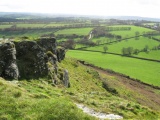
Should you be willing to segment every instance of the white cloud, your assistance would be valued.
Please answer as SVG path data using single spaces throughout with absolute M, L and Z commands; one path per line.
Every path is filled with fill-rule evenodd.
M 14 3 L 13 0 L 4 0 L 0 2 L 0 11 L 19 12 L 33 12 L 52 13 L 58 13 L 77 14 L 83 14 L 88 15 L 86 14 L 93 15 L 117 15 L 138 16 L 159 17 L 160 19 L 160 15 L 158 13 L 160 5 L 160 0 L 14 0 Z

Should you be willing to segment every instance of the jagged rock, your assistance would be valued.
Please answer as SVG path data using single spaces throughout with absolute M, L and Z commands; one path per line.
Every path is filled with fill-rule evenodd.
M 56 54 L 56 48 L 57 44 L 56 43 L 56 39 L 54 37 L 50 38 L 47 38 L 43 37 L 45 38 L 40 38 L 37 42 L 38 45 L 42 47 L 45 52 L 50 51 L 54 54 Z
M 48 67 L 46 63 L 48 62 L 48 58 L 47 56 L 41 47 L 34 41 L 24 41 L 20 42 L 15 42 L 15 44 L 17 52 L 17 63 L 19 68 L 20 74 L 20 78 L 27 78 L 25 79 L 37 78 L 46 76 L 48 73 Z
M 65 58 L 65 48 L 64 48 L 60 47 L 62 48 L 57 48 L 56 52 L 57 50 L 57 58 L 59 62 Z
M 57 60 L 57 56 L 50 51 L 49 51 L 46 53 L 48 57 L 48 59 L 52 64 L 56 64 Z
M 64 81 L 64 85 L 68 87 L 69 83 L 68 71 L 63 72 L 58 71 L 58 67 L 57 62 L 63 60 L 65 56 L 65 49 L 63 48 L 59 48 L 57 49 L 56 43 L 56 39 L 54 38 L 42 38 L 36 41 L 30 41 L 28 40 L 16 42 L 12 43 L 13 42 L 0 44 L 0 77 L 8 78 L 13 79 L 19 79 L 17 78 L 24 79 L 36 79 L 42 77 L 46 77 L 46 76 L 51 79 L 52 83 L 56 84 L 60 84 Z
M 16 61 L 16 54 L 15 45 L 13 43 L 9 42 L 10 43 L 5 43 L 1 45 L 0 46 L 0 76 L 5 77 L 3 78 L 14 79 L 18 79 L 19 75 L 19 72 Z

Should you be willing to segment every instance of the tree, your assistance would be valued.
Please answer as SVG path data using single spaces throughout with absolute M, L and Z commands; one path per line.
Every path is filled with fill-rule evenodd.
M 133 47 L 129 47 L 127 48 L 128 52 L 128 56 L 129 55 L 133 54 Z
M 139 54 L 137 53 L 141 52 L 137 49 L 135 49 L 133 53 L 137 55 Z
M 137 30 L 135 33 L 135 40 L 139 40 L 139 36 L 140 34 Z
M 122 50 L 122 55 L 127 55 L 128 54 L 127 50 L 128 49 L 123 47 Z
M 74 49 L 76 44 L 75 45 L 75 41 L 70 39 L 68 40 L 64 43 L 64 47 L 68 49 Z
M 97 40 L 96 43 L 98 46 L 101 42 L 101 40 Z
M 149 53 L 149 47 L 150 46 L 146 45 L 143 50 L 144 52 Z
M 103 47 L 105 53 L 108 49 L 108 48 L 106 45 L 104 46 Z
M 122 53 L 125 57 L 125 55 L 128 56 L 132 55 L 134 51 L 132 50 L 134 50 L 133 47 L 129 47 L 127 48 L 122 48 Z

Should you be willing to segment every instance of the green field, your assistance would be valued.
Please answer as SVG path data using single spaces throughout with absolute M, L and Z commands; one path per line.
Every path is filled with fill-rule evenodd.
M 151 59 L 160 60 L 160 50 L 155 50 L 157 51 L 151 51 L 148 53 L 142 52 L 137 55 L 133 55 L 135 56 L 145 58 Z
M 12 25 L 0 25 L 0 29 L 10 28 Z
M 40 37 L 42 35 L 46 34 L 55 33 L 53 32 L 57 30 L 55 29 L 40 29 L 36 30 L 29 30 L 15 31 L 0 31 L 0 38 L 4 37 L 2 36 L 9 37 L 20 37 L 24 36 L 33 37 Z
M 100 37 L 98 38 L 92 38 L 91 40 L 96 43 L 98 41 L 100 41 L 100 44 L 107 43 L 108 42 L 115 41 L 115 39 L 110 39 L 106 37 Z
M 114 71 L 125 74 L 125 75 L 129 75 L 130 77 L 138 79 L 146 83 L 155 85 L 156 86 L 160 86 L 160 82 L 159 80 L 160 74 L 159 69 L 160 71 L 160 65 L 158 62 L 154 62 L 142 60 L 132 58 L 117 56 L 108 54 L 104 54 L 95 52 L 77 51 L 71 50 L 67 52 L 67 56 L 68 56 L 82 60 L 86 61 L 97 66 L 107 69 L 111 69 Z
M 152 36 L 155 38 L 160 39 L 160 35 L 155 35 L 157 36 Z
M 48 24 L 17 24 L 16 23 L 17 27 L 24 28 L 43 28 Z
M 93 28 L 76 28 L 72 29 L 67 29 L 61 30 L 55 33 L 56 35 L 59 34 L 71 34 L 84 35 L 88 35 L 89 33 L 92 29 Z
M 133 49 L 137 49 L 141 50 L 144 49 L 144 48 L 146 45 L 150 48 L 148 49 L 152 49 L 154 47 L 159 45 L 160 43 L 160 42 L 144 37 L 139 37 L 139 40 L 135 40 L 135 38 L 133 38 L 119 42 L 114 43 L 110 44 L 103 45 L 92 47 L 87 48 L 87 50 L 94 50 L 104 52 L 103 47 L 104 46 L 108 45 L 107 46 L 108 48 L 107 52 L 118 53 L 118 54 L 122 54 L 122 48 L 133 47 Z M 153 58 L 151 57 L 156 58 L 152 56 L 154 55 L 149 56 L 149 55 L 152 51 L 148 54 L 148 57 L 146 58 Z M 145 58 L 145 55 L 144 56 Z
M 120 31 L 115 31 L 109 32 L 116 35 L 120 35 L 123 37 L 121 38 L 126 38 L 135 36 L 135 32 L 137 32 L 137 30 L 140 34 L 140 35 L 144 33 L 145 32 L 149 32 L 154 30 L 152 30 L 147 28 L 134 26 L 128 25 L 119 25 L 115 26 L 112 27 L 131 27 L 131 30 L 127 31 L 128 30 Z
M 143 25 L 155 25 L 157 23 L 152 22 L 154 23 L 143 23 Z

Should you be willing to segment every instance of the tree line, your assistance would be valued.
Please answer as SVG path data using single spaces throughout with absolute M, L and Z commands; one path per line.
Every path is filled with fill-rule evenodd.
M 145 45 L 143 49 L 140 50 L 136 48 L 135 50 L 133 47 L 126 47 L 128 48 L 123 47 L 121 51 L 122 51 L 122 55 L 127 56 L 131 56 L 132 54 L 136 54 L 137 56 L 140 52 L 144 52 L 148 53 L 152 50 L 160 50 L 160 44 L 156 46 L 155 46 L 150 49 L 148 45 Z

